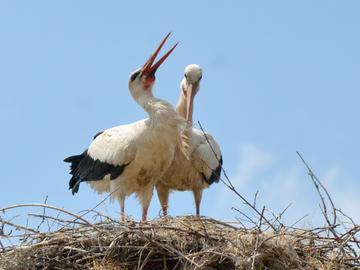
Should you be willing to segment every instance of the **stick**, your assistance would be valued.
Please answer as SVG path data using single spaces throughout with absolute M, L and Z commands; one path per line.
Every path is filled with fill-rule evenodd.
M 239 197 L 247 205 L 257 213 L 260 218 L 262 216 L 260 211 L 255 208 L 248 200 L 239 193 L 233 185 L 226 173 L 225 169 L 221 165 L 221 169 L 224 175 L 227 182 L 220 178 L 221 182 L 224 184 Z M 209 145 L 213 153 L 217 159 L 220 164 L 220 161 L 215 152 L 209 141 L 207 136 L 199 120 L 198 122 L 199 126 L 205 137 L 207 142 Z M 263 216 L 263 218 L 274 231 L 278 231 L 277 230 L 273 225 L 267 218 Z
M 98 231 L 98 228 L 81 217 L 68 211 L 58 207 L 44 204 L 17 204 L 15 205 L 14 205 L 3 208 L 0 209 L 1 212 L 4 212 L 8 210 L 16 208 L 29 207 L 44 207 L 62 212 L 74 217 L 77 219 L 79 219 L 94 229 Z

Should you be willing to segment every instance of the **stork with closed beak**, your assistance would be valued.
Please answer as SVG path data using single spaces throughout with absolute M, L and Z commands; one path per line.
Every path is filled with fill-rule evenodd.
M 125 198 L 135 192 L 142 206 L 142 220 L 147 220 L 147 213 L 153 193 L 153 188 L 156 181 L 169 167 L 174 157 L 175 149 L 184 149 L 186 143 L 182 132 L 188 127 L 186 121 L 180 117 L 169 103 L 153 96 L 152 90 L 155 80 L 155 73 L 159 67 L 177 46 L 176 44 L 158 61 L 154 64 L 155 59 L 170 34 L 169 33 L 144 65 L 131 74 L 129 80 L 129 86 L 130 92 L 135 101 L 148 113 L 149 118 L 130 124 L 114 127 L 97 134 L 87 150 L 79 155 L 68 157 L 63 161 L 71 163 L 71 171 L 72 177 L 69 183 L 69 187 L 73 194 L 77 193 L 81 182 L 90 182 L 93 188 L 99 192 L 110 191 L 112 199 L 117 198 L 120 204 L 122 220 L 124 217 L 124 208 Z
M 178 150 L 172 163 L 166 173 L 160 179 L 156 185 L 157 192 L 164 215 L 167 215 L 168 207 L 168 202 L 169 192 L 173 190 L 192 190 L 194 196 L 196 208 L 196 215 L 200 216 L 200 206 L 203 189 L 207 188 L 213 183 L 219 181 L 221 172 L 222 161 L 222 157 L 219 145 L 209 133 L 205 133 L 197 129 L 193 128 L 186 131 L 189 140 L 188 159 Z M 200 81 L 202 77 L 202 71 L 199 65 L 192 64 L 186 67 L 184 77 L 181 82 L 181 87 L 180 95 L 176 110 L 181 117 L 192 123 L 193 107 L 194 98 L 200 88 Z

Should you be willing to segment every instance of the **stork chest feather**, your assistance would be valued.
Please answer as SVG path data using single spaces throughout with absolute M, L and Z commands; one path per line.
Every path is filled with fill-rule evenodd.
M 139 179 L 144 179 L 151 178 L 151 176 L 159 176 L 165 172 L 168 168 L 173 160 L 176 146 L 175 140 L 172 136 L 171 132 L 164 132 L 157 130 L 151 130 L 147 135 L 143 137 L 139 143 L 139 146 L 136 153 L 135 160 L 132 162 L 141 169 L 138 174 Z
M 167 186 L 172 189 L 180 190 L 184 190 L 200 188 L 204 188 L 208 186 L 204 180 L 203 182 L 203 176 L 197 168 L 196 164 L 196 160 L 194 160 L 193 155 L 189 160 L 185 158 L 185 156 L 181 154 L 179 150 L 177 149 L 175 156 L 171 164 L 168 169 L 159 180 L 163 185 Z

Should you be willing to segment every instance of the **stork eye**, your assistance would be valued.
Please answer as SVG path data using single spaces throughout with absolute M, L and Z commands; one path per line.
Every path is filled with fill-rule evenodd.
M 202 77 L 201 75 L 199 78 L 199 82 L 202 78 Z
M 187 80 L 187 74 L 185 72 L 184 76 Z
M 130 78 L 131 82 L 135 80 L 140 73 L 140 71 L 135 72 L 134 74 L 132 74 Z

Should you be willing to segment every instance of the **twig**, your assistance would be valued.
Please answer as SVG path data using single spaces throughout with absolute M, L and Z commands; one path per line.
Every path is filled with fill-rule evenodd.
M 314 184 L 317 190 L 322 202 L 324 214 L 325 219 L 330 227 L 334 226 L 336 223 L 336 212 L 334 204 L 330 195 L 327 190 L 314 173 L 310 167 L 299 152 L 297 152 L 297 154 L 300 158 L 308 170 L 308 173 Z M 332 207 L 333 211 L 333 222 L 330 222 L 329 218 L 327 214 L 327 209 L 324 197 L 323 197 L 319 188 L 319 185 L 325 193 Z M 336 231 L 332 230 L 332 232 L 337 238 L 337 234 Z
M 238 209 L 234 207 L 231 208 L 231 209 L 236 211 L 247 219 L 247 221 L 256 226 L 257 226 L 257 222 L 252 219 L 246 214 Z M 244 221 L 246 221 L 245 219 Z
M 340 237 L 338 233 L 335 229 L 337 221 L 336 209 L 332 199 L 329 193 L 325 187 L 320 181 L 314 173 L 310 167 L 299 152 L 297 152 L 297 154 L 300 158 L 308 170 L 308 173 L 318 193 L 322 203 L 322 209 L 320 206 L 320 208 L 327 223 L 330 231 L 337 241 L 339 241 Z M 333 211 L 333 222 L 331 222 L 328 216 L 327 211 L 326 203 L 324 198 L 319 187 L 324 191 L 328 200 L 329 201 Z M 346 243 L 346 247 L 356 256 L 357 252 L 349 245 L 347 245 L 347 240 Z M 341 245 L 337 248 L 341 249 L 344 255 L 345 252 L 344 247 L 345 246 Z
M 150 258 L 153 253 L 153 250 L 151 249 L 145 258 L 143 262 L 139 268 L 137 269 L 139 270 L 143 270 Z
M 260 190 L 257 190 L 254 196 L 253 205 L 254 208 L 256 208 L 256 202 L 259 191 Z
M 308 217 L 308 214 L 305 215 L 296 221 L 291 225 L 288 227 L 291 228 L 295 227 L 295 225 L 299 223 L 301 221 L 307 217 Z
M 86 220 L 79 216 L 75 214 L 58 207 L 49 205 L 41 204 L 18 204 L 10 206 L 3 208 L 1 208 L 0 211 L 4 212 L 11 209 L 25 207 L 44 207 L 62 212 L 74 217 L 77 219 L 79 219 L 84 222 L 88 225 L 92 227 L 93 229 L 98 230 L 97 227 L 90 223 Z
M 25 226 L 18 225 L 9 221 L 4 220 L 2 221 L 4 225 L 5 224 L 6 224 L 11 226 L 15 228 L 16 229 L 30 232 L 35 233 L 41 233 L 38 231 Z
M 93 211 L 102 204 L 109 198 L 110 198 L 112 194 L 113 194 L 120 189 L 121 185 L 119 185 L 116 189 L 111 192 L 103 199 L 93 207 L 90 209 L 85 211 L 85 213 L 84 213 L 74 220 L 72 221 L 76 221 L 76 220 L 81 218 L 88 214 L 89 213 Z M 64 228 L 69 224 L 67 224 L 62 228 Z
M 258 225 L 258 229 L 256 239 L 255 246 L 253 254 L 252 264 L 251 266 L 251 270 L 254 270 L 255 268 L 255 261 L 257 252 L 259 245 L 259 236 L 261 232 L 262 221 L 264 212 L 265 210 L 265 206 L 263 206 L 263 207 L 259 221 Z
M 292 203 L 289 203 L 284 209 L 283 211 L 278 214 L 274 213 L 273 211 L 269 210 L 275 219 L 272 224 L 275 224 L 277 222 L 279 223 L 280 227 L 281 228 L 285 227 L 283 223 L 281 222 L 280 221 L 285 212 L 292 206 Z
M 43 219 L 49 220 L 53 220 L 53 221 L 58 223 L 58 225 L 62 225 L 64 223 L 70 223 L 70 222 L 74 224 L 82 225 L 86 225 L 86 223 L 78 221 L 73 221 L 61 219 L 57 217 L 54 217 L 49 215 L 45 215 L 41 214 L 42 215 L 36 214 L 29 214 L 29 216 L 30 216 Z
M 38 226 L 37 225 L 36 231 L 39 231 L 40 228 L 43 223 L 44 223 L 45 219 L 44 216 L 41 221 Z M 43 207 L 43 216 L 47 215 L 46 214 L 46 207 Z M 48 204 L 47 203 L 48 195 L 46 195 L 46 197 L 44 201 L 44 205 Z
M 259 218 L 261 216 L 261 212 L 254 207 L 249 201 L 238 192 L 230 180 L 223 166 L 221 166 L 221 169 L 227 182 L 220 178 L 221 182 L 224 184 L 233 192 L 247 205 L 258 214 Z M 199 120 L 198 122 L 199 126 L 204 135 L 205 138 L 211 149 L 213 153 L 217 159 L 220 164 L 219 156 L 218 158 L 213 148 Z M 277 231 L 277 230 L 269 220 L 264 216 L 263 217 L 263 218 L 268 225 L 275 231 Z

